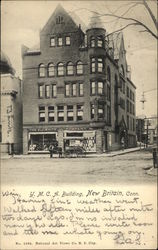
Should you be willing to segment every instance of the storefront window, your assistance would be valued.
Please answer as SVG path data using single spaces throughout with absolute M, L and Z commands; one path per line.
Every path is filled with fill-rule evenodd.
M 49 146 L 55 143 L 56 141 L 56 135 L 55 133 L 51 134 L 46 134 L 38 133 L 39 132 L 31 134 L 30 133 L 30 137 L 29 141 L 28 146 L 29 151 L 47 151 L 49 150 Z

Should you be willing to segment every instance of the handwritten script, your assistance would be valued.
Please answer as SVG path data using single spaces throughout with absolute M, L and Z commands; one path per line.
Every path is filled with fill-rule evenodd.
M 67 189 L 49 189 L 45 188 L 41 190 L 39 189 L 21 190 L 10 189 L 2 190 L 1 194 L 2 200 L 1 220 L 2 228 L 2 239 L 3 245 L 9 249 L 13 248 L 13 244 L 15 249 L 32 248 L 36 249 L 40 248 L 45 249 L 77 248 L 75 247 L 92 249 L 109 246 L 113 249 L 124 248 L 130 249 L 133 248 L 146 248 L 146 244 L 152 245 L 156 240 L 154 230 L 156 218 L 153 216 L 154 212 L 154 207 L 150 200 L 142 199 L 138 191 L 111 189 L 79 189 L 75 190 Z M 11 239 L 12 245 L 8 245 Z

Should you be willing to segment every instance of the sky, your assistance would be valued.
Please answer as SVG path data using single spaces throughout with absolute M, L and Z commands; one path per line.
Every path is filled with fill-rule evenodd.
M 98 12 L 102 15 L 108 13 L 123 14 L 128 10 L 126 16 L 135 18 L 144 23 L 154 31 L 154 26 L 152 21 L 147 12 L 141 4 L 133 4 L 136 3 L 129 0 L 119 1 L 120 0 L 102 1 L 20 1 L 6 1 L 2 0 L 1 7 L 1 32 L 2 36 L 1 41 L 1 48 L 7 55 L 16 71 L 16 75 L 22 78 L 21 44 L 23 44 L 30 48 L 39 43 L 39 35 L 40 31 L 46 23 L 58 4 L 60 3 L 72 16 L 77 15 L 81 22 L 81 28 L 83 22 L 87 27 L 92 15 L 92 11 Z M 131 68 L 131 79 L 136 86 L 136 116 L 145 115 L 147 118 L 157 114 L 157 40 L 152 36 L 146 32 L 141 32 L 143 29 L 137 26 L 129 26 L 128 28 L 123 30 L 126 51 L 127 63 Z M 128 22 L 113 17 L 103 16 L 101 18 L 107 32 L 110 33 L 119 29 L 125 26 Z M 157 16 L 156 2 L 154 1 L 149 1 L 149 5 L 155 16 Z M 142 107 L 142 103 L 140 102 L 143 91 L 145 91 L 145 95 L 146 101 L 143 110 Z

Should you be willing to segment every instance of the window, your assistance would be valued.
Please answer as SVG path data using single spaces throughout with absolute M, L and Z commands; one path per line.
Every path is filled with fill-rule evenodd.
M 63 44 L 63 42 L 62 37 L 58 37 L 58 46 L 62 46 Z
M 111 122 L 111 110 L 110 106 L 107 106 L 107 122 L 110 126 Z
M 67 69 L 66 67 L 67 71 L 67 75 L 73 75 L 73 63 L 71 62 L 70 61 L 67 65 Z
M 43 106 L 39 106 L 39 122 L 45 122 L 45 107 Z
M 99 36 L 98 38 L 97 36 L 97 47 L 103 47 L 103 38 Z
M 129 112 L 129 100 L 127 100 L 127 112 Z
M 94 104 L 91 104 L 91 119 L 94 119 L 94 112 L 95 114 L 94 108 Z
M 51 47 L 55 47 L 55 37 L 51 37 L 53 38 L 50 38 L 50 45 Z
M 98 118 L 102 118 L 100 119 L 104 118 L 104 105 L 102 104 L 98 104 Z
M 95 47 L 95 37 L 92 36 L 90 40 L 90 47 Z
M 98 82 L 98 94 L 99 94 L 103 95 L 104 91 L 104 89 L 103 82 Z
M 58 63 L 57 68 L 57 75 L 59 76 L 63 76 L 64 74 L 64 67 L 63 63 Z
M 55 120 L 54 107 L 55 106 L 48 106 L 48 121 L 50 122 Z
M 70 45 L 71 41 L 70 43 L 70 36 L 66 36 L 65 39 L 65 43 L 66 45 Z
M 107 100 L 110 101 L 111 101 L 111 89 L 109 85 L 107 85 Z
M 55 68 L 53 63 L 50 63 L 48 66 L 48 76 L 50 77 L 55 75 Z
M 129 87 L 127 87 L 127 97 L 129 97 Z
M 73 105 L 68 105 L 67 108 L 67 121 L 73 121 L 73 115 L 74 117 L 73 109 Z
M 83 83 L 79 83 L 79 96 L 83 96 Z
M 132 101 L 132 91 L 130 89 L 130 98 Z
M 64 106 L 61 105 L 57 107 L 57 109 L 58 121 L 64 121 Z
M 98 58 L 98 60 L 97 71 L 101 73 L 102 71 L 103 73 L 103 59 L 102 58 Z
M 92 58 L 91 61 L 91 72 L 94 73 L 95 73 L 96 69 L 95 71 L 95 58 Z
M 57 89 L 55 84 L 53 84 L 52 87 L 52 97 L 56 97 L 57 95 Z
M 77 119 L 78 121 L 83 120 L 83 105 L 77 105 Z
M 127 128 L 129 131 L 129 116 L 127 114 Z
M 39 98 L 43 98 L 44 97 L 43 93 L 44 95 L 43 90 L 44 86 L 43 85 L 39 85 L 38 88 Z
M 83 74 L 83 65 L 81 61 L 80 60 L 77 64 L 77 73 L 78 75 Z
M 49 85 L 45 85 L 45 94 L 46 98 L 50 98 L 50 86 Z
M 130 113 L 132 113 L 132 103 L 130 101 Z
M 107 80 L 110 84 L 111 82 L 111 76 L 110 67 L 108 67 L 107 70 Z
M 123 81 L 122 85 L 123 89 L 123 93 L 125 94 L 125 83 Z
M 94 95 L 96 94 L 96 85 L 95 81 L 93 82 L 91 82 L 91 94 Z
M 45 68 L 44 64 L 40 64 L 39 67 L 38 71 L 39 70 L 38 72 L 39 74 L 39 77 L 45 77 Z
M 120 67 L 120 73 L 124 76 L 125 76 L 124 72 L 124 68 L 122 64 Z
M 76 96 L 77 94 L 77 92 L 76 83 L 73 83 L 72 86 L 72 96 Z
M 62 16 L 58 16 L 56 19 L 56 24 L 63 24 L 64 22 L 63 21 L 63 17 Z
M 120 97 L 120 107 L 123 109 L 125 109 L 125 100 L 124 99 Z
M 71 84 L 67 83 L 65 85 L 65 96 L 70 96 L 70 85 Z

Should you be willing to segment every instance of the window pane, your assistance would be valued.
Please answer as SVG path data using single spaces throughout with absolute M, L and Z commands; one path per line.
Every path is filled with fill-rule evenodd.
M 102 58 L 98 58 L 98 72 L 103 72 L 103 59 Z
M 48 65 L 48 76 L 54 76 L 55 75 L 55 71 L 54 64 L 52 63 Z
M 83 74 L 83 66 L 82 62 L 78 62 L 77 65 L 77 74 Z
M 83 105 L 77 105 L 77 120 L 83 120 Z
M 91 37 L 90 43 L 90 47 L 95 47 L 95 37 Z
M 70 36 L 66 36 L 66 45 L 70 45 Z
M 43 85 L 40 85 L 39 88 L 39 98 L 43 98 Z
M 95 58 L 92 58 L 91 61 L 91 72 L 94 73 L 95 71 Z
M 98 94 L 103 94 L 103 82 L 98 82 Z
M 60 76 L 64 75 L 64 68 L 63 63 L 59 63 L 58 66 L 58 70 L 57 68 L 58 72 L 59 77 Z
M 83 94 L 83 83 L 80 83 L 79 86 L 79 95 L 82 96 Z
M 54 37 L 50 39 L 50 46 L 54 47 L 55 45 L 55 38 Z
M 103 118 L 104 116 L 104 106 L 101 104 L 99 104 L 98 107 L 98 118 Z
M 67 75 L 73 75 L 73 65 L 70 61 L 70 63 L 68 63 L 67 68 Z
M 76 91 L 77 93 L 76 88 L 76 84 L 73 84 L 72 87 L 72 95 L 75 96 L 76 96 Z
M 44 77 L 45 75 L 45 68 L 44 64 L 41 64 L 39 67 L 39 77 Z
M 95 82 L 91 82 L 91 93 L 93 96 L 96 92 L 95 89 L 95 85 L 96 83 Z
M 64 121 L 64 106 L 58 106 L 58 121 Z
M 103 39 L 100 37 L 98 37 L 97 40 L 97 46 L 99 47 L 103 47 Z
M 58 46 L 62 46 L 63 45 L 62 38 L 60 36 L 58 39 Z
M 67 84 L 65 86 L 65 95 L 68 96 L 70 95 L 70 86 L 71 85 Z
M 95 118 L 94 117 L 94 104 L 91 104 L 91 119 Z
M 56 85 L 52 85 L 52 97 L 56 97 L 57 93 L 56 89 Z
M 50 87 L 51 86 L 47 85 L 45 87 L 45 92 L 46 98 L 49 98 L 50 96 Z

